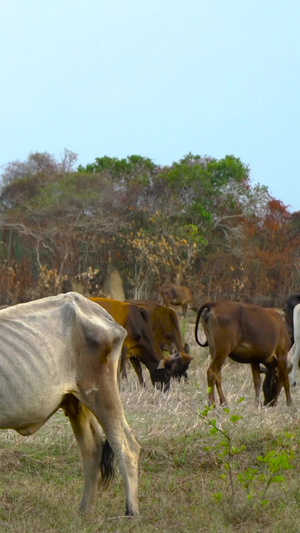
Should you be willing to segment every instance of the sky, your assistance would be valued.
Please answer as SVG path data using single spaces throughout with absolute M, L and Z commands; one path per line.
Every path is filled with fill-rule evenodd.
M 227 155 L 234 155 L 250 168 L 251 184 L 267 185 L 271 195 L 288 206 L 291 212 L 300 210 L 300 48 L 300 0 L 79 0 L 0 0 L 0 127 L 0 170 L 14 160 L 25 161 L 31 152 L 49 152 L 60 162 L 66 149 L 78 154 L 78 164 L 85 165 L 104 155 L 121 159 L 133 154 L 149 158 L 157 165 L 168 165 L 178 161 L 188 153 L 220 159 Z

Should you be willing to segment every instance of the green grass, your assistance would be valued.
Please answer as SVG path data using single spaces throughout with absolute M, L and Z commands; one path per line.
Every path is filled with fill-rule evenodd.
M 293 392 L 293 407 L 287 408 L 283 392 L 276 408 L 255 408 L 251 372 L 248 366 L 229 362 L 222 372 L 223 386 L 231 411 L 244 417 L 235 424 L 230 423 L 228 416 L 218 407 L 213 414 L 218 424 L 229 431 L 234 445 L 246 447 L 234 460 L 234 474 L 254 465 L 258 456 L 270 450 L 289 446 L 295 453 L 291 469 L 284 472 L 285 482 L 271 484 L 269 491 L 269 504 L 254 506 L 246 500 L 244 487 L 236 486 L 236 508 L 234 512 L 228 482 L 219 478 L 224 471 L 224 463 L 218 454 L 218 436 L 210 436 L 207 424 L 197 416 L 196 409 L 202 409 L 206 403 L 206 370 L 209 359 L 208 352 L 197 347 L 193 340 L 193 322 L 189 324 L 185 323 L 185 336 L 190 345 L 194 359 L 190 369 L 188 382 L 173 383 L 170 393 L 165 394 L 153 390 L 147 375 L 147 388 L 140 391 L 135 375 L 130 370 L 128 382 L 122 384 L 122 397 L 127 419 L 141 447 L 139 493 L 141 517 L 132 519 L 124 517 L 125 501 L 123 483 L 119 473 L 106 492 L 98 495 L 94 513 L 87 517 L 79 515 L 77 511 L 83 488 L 83 480 L 79 453 L 68 420 L 60 410 L 36 435 L 25 438 L 12 431 L 2 431 L 0 437 L 0 531 L 17 533 L 42 532 L 141 532 L 230 532 L 299 533 L 300 480 L 300 391 Z M 214 497 L 215 492 L 224 496 L 219 504 Z M 287 442 L 285 432 L 291 433 L 295 436 Z M 239 404 L 240 396 L 246 399 Z

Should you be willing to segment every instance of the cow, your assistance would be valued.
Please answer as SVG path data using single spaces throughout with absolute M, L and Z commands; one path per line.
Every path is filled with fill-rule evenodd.
M 300 303 L 294 306 L 293 313 L 293 337 L 294 343 L 292 347 L 292 384 L 294 387 L 297 385 L 297 381 L 296 377 L 300 359 Z
M 183 344 L 177 313 L 172 309 L 158 304 L 149 300 L 132 300 L 132 303 L 146 308 L 150 317 L 150 321 L 155 340 L 163 351 L 168 351 L 172 353 L 177 350 L 179 357 L 176 359 L 178 367 L 176 372 L 173 372 L 174 376 L 179 378 L 183 375 L 187 380 L 187 370 L 190 363 L 193 359 L 189 354 L 189 347 L 187 343 Z M 162 366 L 167 367 L 170 358 L 165 358 L 164 363 L 160 363 L 160 369 Z
M 167 285 L 163 286 L 160 292 L 164 305 L 168 307 L 170 303 L 175 306 L 181 306 L 183 315 L 185 318 L 187 312 L 188 306 L 192 300 L 192 295 L 190 290 L 188 287 L 176 285 L 170 284 L 172 285 Z
M 155 387 L 161 388 L 165 391 L 169 390 L 171 377 L 177 377 L 178 367 L 178 356 L 174 355 L 168 359 L 167 365 L 161 363 L 164 359 L 163 353 L 154 338 L 153 332 L 151 328 L 150 319 L 147 309 L 128 302 L 122 302 L 117 300 L 97 297 L 90 297 L 89 299 L 105 308 L 112 316 L 116 321 L 126 329 L 127 333 L 122 349 L 121 366 L 122 377 L 126 377 L 125 362 L 128 357 L 138 377 L 141 386 L 145 386 L 142 371 L 141 363 L 143 363 L 148 369 L 152 383 Z
M 258 405 L 261 384 L 260 371 L 260 363 L 266 367 L 267 373 L 264 384 L 265 405 L 270 404 L 275 406 L 283 383 L 288 406 L 292 403 L 288 376 L 287 355 L 290 348 L 290 340 L 283 320 L 276 309 L 266 309 L 254 304 L 247 304 L 231 301 L 212 301 L 203 304 L 198 310 L 195 328 L 195 340 L 201 346 L 209 346 L 212 360 L 207 371 L 207 378 L 209 390 L 209 404 L 215 404 L 214 389 L 216 385 L 221 405 L 226 403 L 221 384 L 221 368 L 228 357 L 237 362 L 250 364 L 255 388 L 256 401 Z M 198 338 L 198 327 L 200 319 L 207 339 L 205 343 L 201 343 Z M 267 393 L 267 389 L 272 386 L 272 395 Z M 277 379 L 273 378 L 278 370 Z
M 285 319 L 286 325 L 291 341 L 292 345 L 294 342 L 294 336 L 293 315 L 293 311 L 296 305 L 300 303 L 300 293 L 295 293 L 288 297 L 283 310 L 284 310 Z
M 126 332 L 106 311 L 80 294 L 70 292 L 14 306 L 0 311 L 0 429 L 13 429 L 23 436 L 35 434 L 59 408 L 63 409 L 70 422 L 81 453 L 84 481 L 84 488 L 79 510 L 83 512 L 91 512 L 95 498 L 99 480 L 105 489 L 113 474 L 113 456 L 117 458 L 124 481 L 126 494 L 126 514 L 130 516 L 138 515 L 138 460 L 140 447 L 133 436 L 125 418 L 118 388 L 117 371 L 121 348 Z M 107 440 L 103 443 L 99 423 L 103 429 Z

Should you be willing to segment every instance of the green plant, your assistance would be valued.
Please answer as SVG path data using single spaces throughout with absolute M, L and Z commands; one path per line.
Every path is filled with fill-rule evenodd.
M 269 501 L 267 498 L 267 492 L 272 483 L 283 483 L 285 480 L 284 472 L 293 468 L 291 462 L 294 457 L 294 453 L 290 444 L 295 435 L 285 433 L 285 440 L 280 442 L 278 448 L 268 451 L 263 455 L 256 456 L 255 460 L 255 464 L 240 470 L 240 464 L 237 458 L 245 449 L 244 445 L 236 446 L 229 428 L 244 419 L 243 417 L 232 413 L 229 407 L 224 407 L 222 410 L 228 417 L 217 422 L 216 418 L 211 416 L 214 412 L 214 406 L 205 406 L 204 410 L 197 410 L 198 415 L 209 427 L 209 435 L 214 438 L 218 437 L 211 446 L 205 446 L 206 451 L 213 450 L 217 452 L 217 457 L 220 464 L 224 469 L 220 477 L 226 484 L 226 488 L 230 486 L 230 491 L 233 513 L 237 514 L 237 505 L 236 500 L 237 486 L 241 486 L 245 491 L 247 501 L 252 503 L 253 506 L 265 506 Z M 223 499 L 223 493 L 220 491 L 213 494 L 216 501 L 220 503 Z M 239 402 L 244 401 L 244 398 L 240 398 Z
M 258 493 L 256 499 L 261 505 L 265 505 L 270 501 L 266 498 L 266 494 L 272 482 L 273 483 L 281 483 L 285 481 L 285 477 L 280 473 L 293 468 L 290 462 L 294 457 L 294 453 L 293 450 L 277 449 L 279 450 L 272 450 L 268 452 L 263 456 L 259 456 L 256 458 L 257 462 L 264 466 L 264 471 L 261 472 L 261 468 L 247 468 L 242 472 L 237 474 L 237 478 L 238 480 L 246 490 L 247 494 L 247 498 L 249 501 L 255 498 L 255 492 L 251 489 L 253 482 L 257 479 L 261 482 L 262 488 Z M 294 435 L 287 435 L 288 438 L 292 438 Z

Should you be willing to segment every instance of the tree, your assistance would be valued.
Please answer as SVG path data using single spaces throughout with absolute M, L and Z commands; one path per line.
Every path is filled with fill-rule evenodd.
M 48 154 L 31 154 L 24 163 L 6 165 L 7 177 L 0 196 L 1 260 L 0 277 L 13 287 L 9 280 L 13 279 L 23 291 L 16 291 L 13 298 L 21 298 L 49 290 L 60 290 L 62 282 L 80 279 L 86 272 L 97 272 L 97 279 L 92 279 L 93 290 L 102 291 L 110 263 L 122 277 L 126 297 L 155 297 L 161 285 L 166 282 L 182 283 L 192 287 L 195 298 L 225 298 L 279 305 L 292 290 L 299 287 L 299 216 L 295 213 L 291 215 L 282 203 L 271 197 L 266 187 L 251 184 L 249 168 L 234 156 L 227 156 L 219 160 L 211 157 L 188 154 L 170 166 L 158 167 L 150 159 L 135 155 L 122 159 L 104 157 L 98 158 L 90 165 L 73 170 L 77 155 L 66 150 L 60 163 Z
M 18 160 L 8 163 L 5 167 L 1 177 L 4 185 L 10 184 L 13 181 L 21 178 L 32 177 L 38 174 L 42 173 L 50 175 L 73 171 L 73 167 L 77 160 L 77 155 L 69 150 L 65 149 L 64 151 L 64 155 L 60 163 L 55 160 L 54 156 L 46 152 L 42 153 L 38 152 L 30 153 L 27 159 L 23 163 Z

